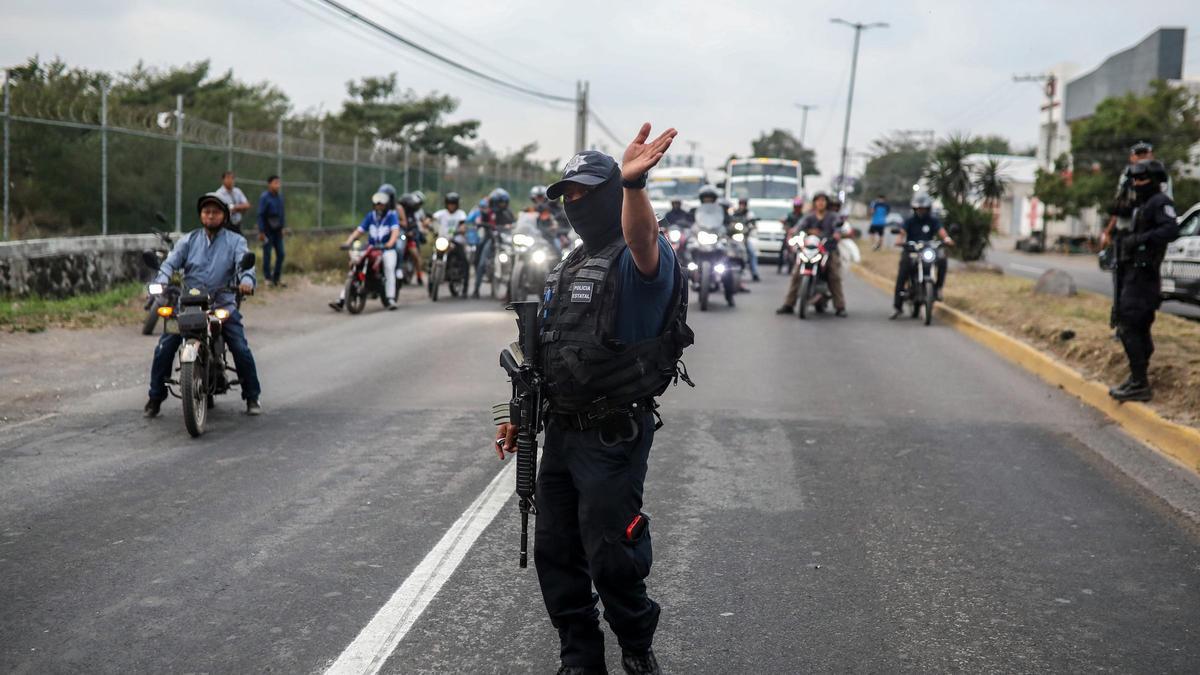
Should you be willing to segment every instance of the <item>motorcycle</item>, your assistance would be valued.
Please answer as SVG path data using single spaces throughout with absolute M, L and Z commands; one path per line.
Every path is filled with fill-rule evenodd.
M 470 271 L 468 262 L 472 257 L 473 253 L 465 237 L 465 228 L 460 227 L 458 233 L 451 238 L 439 236 L 435 241 L 428 288 L 429 296 L 432 301 L 437 302 L 439 295 L 439 291 L 443 281 L 448 282 L 452 296 L 466 298 Z
M 152 335 L 161 316 L 157 312 L 162 302 L 171 302 L 169 297 L 148 294 L 144 309 L 146 313 L 142 327 L 142 335 Z M 159 245 L 143 254 L 145 256 L 153 256 L 156 261 L 153 269 L 157 270 L 173 248 L 174 243 L 170 235 L 155 228 L 151 228 L 152 233 L 159 239 Z M 161 223 L 166 224 L 166 218 L 160 213 L 156 213 L 156 218 Z M 146 257 L 147 263 L 149 263 L 149 257 Z
M 944 254 L 941 242 L 936 240 L 918 242 L 914 241 L 906 244 L 905 253 L 909 258 L 911 272 L 904 293 L 904 301 L 910 304 L 910 316 L 917 319 L 924 308 L 924 323 L 927 327 L 932 322 L 934 306 L 936 299 L 936 284 L 934 276 L 934 269 L 939 258 Z
M 368 297 L 378 297 L 386 308 L 388 302 L 382 260 L 383 249 L 369 244 L 364 250 L 362 242 L 355 240 L 352 245 L 339 245 L 340 250 L 349 250 L 349 268 L 345 284 L 344 298 L 347 311 L 351 314 L 359 314 L 364 310 Z
M 491 297 L 504 300 L 508 291 L 514 260 L 514 253 L 513 234 L 511 229 L 503 228 L 494 232 L 493 237 L 492 255 L 487 270 Z
M 540 299 L 550 267 L 551 261 L 556 262 L 560 255 L 535 224 L 520 223 L 512 236 L 513 262 L 509 279 L 508 302 L 523 302 L 531 295 L 536 299 Z
M 691 277 L 693 289 L 698 292 L 700 311 L 707 311 L 709 294 L 724 289 L 724 295 L 728 306 L 734 306 L 734 300 L 743 266 L 743 258 L 738 251 L 744 252 L 744 246 L 729 236 L 724 225 L 724 214 L 720 206 L 713 204 L 702 204 L 696 210 L 696 222 L 693 235 L 689 237 L 686 249 L 688 259 L 687 268 Z
M 821 308 L 831 297 L 828 286 L 826 269 L 830 258 L 826 247 L 832 242 L 813 234 L 794 236 L 788 245 L 793 249 L 796 265 L 800 266 L 801 281 L 799 292 L 799 318 L 803 319 L 807 318 L 807 309 L 811 304 Z
M 185 426 L 192 438 L 203 434 L 209 409 L 215 406 L 214 397 L 225 393 L 240 383 L 225 376 L 227 371 L 237 372 L 228 362 L 222 324 L 232 314 L 226 308 L 213 308 L 217 293 L 235 292 L 239 308 L 243 297 L 239 289 L 234 287 L 216 289 L 190 288 L 185 291 L 174 284 L 150 283 L 148 289 L 152 295 L 165 297 L 155 312 L 166 320 L 165 332 L 179 334 L 184 340 L 178 352 L 178 380 L 167 380 L 168 392 L 182 400 Z M 252 268 L 256 260 L 255 253 L 249 252 L 244 255 L 234 276 L 238 279 L 241 271 Z M 161 264 L 153 254 L 148 252 L 142 257 L 149 268 L 157 270 Z M 175 392 L 172 386 L 178 386 L 179 392 Z M 168 303 L 166 297 L 175 298 Z

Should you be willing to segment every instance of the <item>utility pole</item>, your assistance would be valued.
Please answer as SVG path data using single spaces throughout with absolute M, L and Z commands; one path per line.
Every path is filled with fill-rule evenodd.
M 101 208 L 102 212 L 101 217 L 102 235 L 108 235 L 108 91 L 108 84 L 106 81 L 101 88 Z
M 5 79 L 3 87 L 3 113 L 4 117 L 3 130 L 3 168 L 2 172 L 3 188 L 3 241 L 9 241 L 10 185 L 10 160 L 9 155 L 10 147 L 10 112 L 11 108 L 10 101 L 11 93 L 10 89 L 11 71 L 5 70 Z
M 175 182 L 175 234 L 181 233 L 182 221 L 182 192 L 183 152 L 183 95 L 177 95 L 175 116 L 176 128 Z
M 576 111 L 575 144 L 576 153 L 586 150 L 587 146 L 588 97 L 589 83 L 586 81 L 577 81 L 576 100 Z
M 1039 108 L 1047 112 L 1046 125 L 1046 171 L 1054 171 L 1054 140 L 1057 131 L 1054 119 L 1053 110 L 1061 104 L 1055 101 L 1057 90 L 1057 79 L 1054 73 L 1049 74 L 1027 75 L 1014 75 L 1013 82 L 1033 82 L 1044 83 L 1044 93 L 1046 97 L 1046 103 Z
M 807 119 L 809 110 L 817 108 L 817 105 L 795 103 L 794 106 L 802 111 L 802 121 L 799 141 L 802 148 L 804 145 L 806 135 Z
M 882 22 L 876 22 L 868 24 L 851 22 L 835 17 L 831 22 L 848 26 L 854 28 L 855 33 L 851 69 L 847 108 L 845 117 L 837 188 L 840 200 L 845 202 L 845 192 L 844 188 L 847 157 L 848 136 L 850 125 L 856 76 L 857 60 L 862 30 L 868 30 L 872 28 L 886 28 L 889 24 Z

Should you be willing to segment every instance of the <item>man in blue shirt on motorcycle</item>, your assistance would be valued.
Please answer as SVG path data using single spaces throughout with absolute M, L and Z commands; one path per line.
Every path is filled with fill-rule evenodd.
M 155 278 L 154 283 L 167 284 L 175 271 L 182 271 L 184 288 L 206 289 L 214 294 L 214 306 L 228 310 L 230 314 L 221 324 L 226 344 L 233 357 L 248 415 L 259 415 L 262 411 L 259 400 L 261 389 L 257 375 L 255 362 L 246 338 L 235 294 L 231 287 L 236 283 L 241 294 L 253 294 L 256 279 L 254 269 L 238 270 L 248 248 L 245 238 L 224 227 L 230 216 L 228 205 L 215 193 L 207 193 L 199 199 L 197 207 L 202 227 L 191 232 L 180 240 L 161 265 Z M 166 381 L 170 376 L 176 353 L 182 341 L 179 333 L 163 333 L 156 347 L 152 363 L 148 401 L 144 409 L 145 417 L 156 417 L 167 394 Z
M 363 234 L 367 235 L 369 245 L 381 249 L 387 309 L 391 311 L 397 309 L 396 298 L 396 270 L 398 259 L 396 245 L 400 232 L 400 224 L 396 210 L 389 210 L 390 196 L 383 192 L 377 192 L 372 196 L 373 210 L 367 213 L 362 222 L 351 234 L 344 243 L 348 246 Z M 328 304 L 331 308 L 338 312 L 342 311 L 345 305 L 345 287 L 337 300 Z

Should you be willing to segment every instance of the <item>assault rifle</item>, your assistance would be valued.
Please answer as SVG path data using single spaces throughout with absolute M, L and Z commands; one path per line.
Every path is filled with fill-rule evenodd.
M 537 514 L 534 500 L 537 454 L 537 435 L 541 428 L 543 379 L 539 366 L 539 338 L 538 323 L 539 303 L 534 301 L 512 303 L 506 308 L 517 312 L 518 340 L 500 354 L 500 365 L 508 374 L 513 387 L 508 413 L 510 423 L 517 427 L 516 489 L 521 517 L 521 534 L 519 567 L 527 568 L 528 524 L 530 512 Z

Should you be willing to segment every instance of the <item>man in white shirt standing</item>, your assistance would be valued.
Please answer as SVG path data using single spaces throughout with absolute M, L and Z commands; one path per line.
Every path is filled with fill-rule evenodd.
M 215 193 L 228 204 L 230 213 L 230 229 L 241 235 L 241 224 L 244 212 L 252 208 L 243 192 L 235 184 L 235 172 L 228 170 L 222 174 L 222 185 Z

